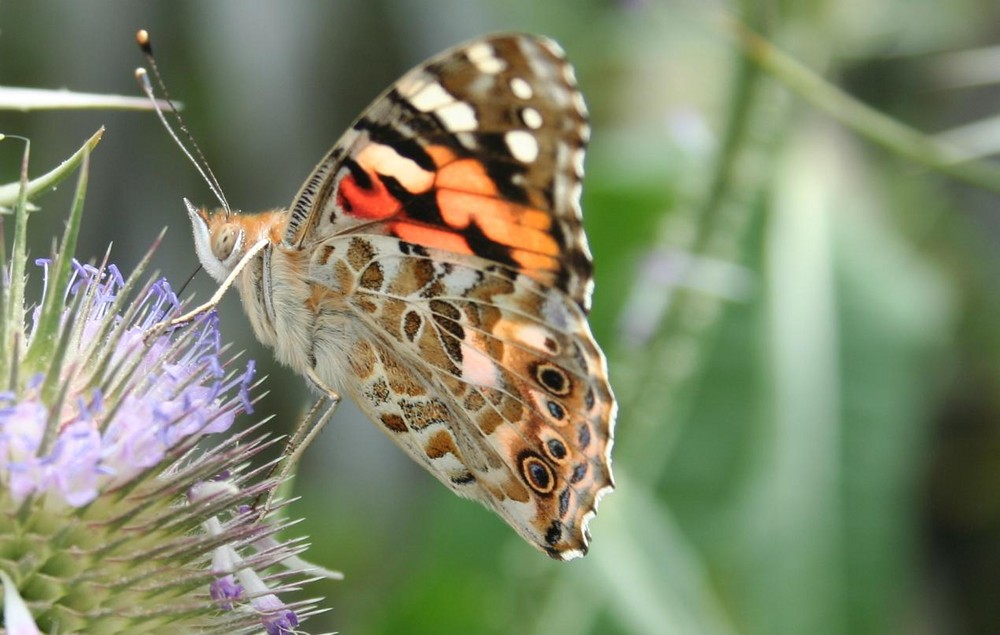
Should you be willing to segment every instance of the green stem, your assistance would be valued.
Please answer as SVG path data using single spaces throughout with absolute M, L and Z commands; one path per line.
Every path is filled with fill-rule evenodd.
M 990 190 L 1000 192 L 1000 168 L 991 162 L 968 160 L 967 154 L 958 149 L 940 142 L 874 109 L 836 87 L 776 47 L 738 20 L 726 16 L 724 30 L 734 37 L 736 43 L 748 59 L 779 80 L 801 98 L 869 140 L 911 161 L 965 182 Z

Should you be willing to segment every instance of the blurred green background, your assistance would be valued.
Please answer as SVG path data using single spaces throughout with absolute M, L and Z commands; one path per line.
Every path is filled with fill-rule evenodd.
M 550 561 L 521 542 L 498 518 L 444 490 L 347 405 L 305 457 L 292 514 L 306 519 L 291 532 L 312 537 L 311 559 L 347 573 L 345 582 L 316 582 L 306 592 L 326 596 L 330 612 L 305 624 L 307 630 L 352 633 L 923 634 L 1000 632 L 1000 253 L 1000 182 L 991 163 L 950 163 L 951 177 L 920 164 L 936 163 L 934 142 L 951 142 L 972 158 L 1000 151 L 1000 49 L 1000 6 L 993 0 L 858 0 L 743 2 L 608 0 L 343 0 L 335 2 L 55 0 L 0 0 L 0 84 L 138 95 L 132 72 L 142 61 L 132 41 L 135 28 L 150 29 L 166 81 L 234 206 L 250 210 L 286 205 L 314 164 L 370 99 L 409 67 L 441 49 L 491 30 L 526 30 L 556 37 L 572 59 L 594 118 L 583 204 L 598 274 L 592 325 L 609 358 L 620 409 L 614 459 L 619 489 L 602 503 L 590 556 L 567 564 Z M 171 227 L 154 263 L 178 287 L 196 263 L 181 197 L 211 205 L 211 195 L 150 113 L 0 111 L 0 131 L 32 138 L 32 173 L 42 173 L 70 153 L 101 124 L 108 132 L 93 157 L 80 258 L 99 258 L 113 242 L 112 261 L 129 270 L 165 225 Z M 254 343 L 234 295 L 221 306 L 225 337 L 257 359 L 271 391 L 251 420 L 277 413 L 275 427 L 290 426 L 310 401 L 302 382 Z M 737 17 L 830 84 L 813 84 L 747 61 L 727 15 Z M 62 187 L 33 218 L 33 254 L 45 254 L 65 218 L 70 187 Z M 839 108 L 835 86 L 890 117 L 866 127 L 864 111 Z M 23 145 L 0 142 L 0 181 L 14 180 Z M 891 142 L 898 123 L 933 134 L 905 152 Z M 214 285 L 202 274 L 191 287 L 204 299 Z

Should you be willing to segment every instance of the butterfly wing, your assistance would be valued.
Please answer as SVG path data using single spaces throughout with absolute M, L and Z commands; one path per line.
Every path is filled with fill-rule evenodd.
M 378 98 L 317 166 L 294 199 L 284 240 L 287 245 L 306 248 L 334 235 L 358 231 L 394 235 L 409 242 L 485 258 L 528 272 L 542 283 L 558 288 L 588 311 L 592 268 L 591 258 L 582 227 L 579 203 L 585 145 L 589 135 L 585 103 L 576 87 L 573 71 L 557 44 L 543 37 L 516 34 L 495 36 L 450 49 L 409 72 Z
M 615 405 L 607 379 L 606 363 L 589 330 L 583 311 L 563 294 L 505 266 L 405 242 L 390 236 L 361 235 L 332 240 L 316 253 L 311 271 L 317 284 L 343 289 L 344 280 L 356 281 L 348 300 L 362 327 L 349 356 L 355 382 L 347 387 L 362 409 L 406 451 L 457 494 L 482 501 L 506 519 L 525 539 L 552 556 L 566 559 L 587 552 L 587 525 L 600 497 L 612 487 L 609 456 Z
M 366 413 L 415 459 L 455 492 L 491 506 L 531 543 L 554 557 L 566 559 L 586 553 L 587 525 L 601 495 L 612 488 L 610 453 L 615 404 L 607 379 L 606 363 L 587 326 L 592 266 L 578 207 L 584 147 L 589 132 L 585 109 L 570 68 L 555 43 L 530 35 L 499 35 L 452 49 L 408 73 L 368 109 L 317 167 L 295 199 L 284 239 L 285 246 L 311 251 L 309 281 L 345 300 L 352 317 L 348 390 Z M 317 320 L 317 340 L 343 335 L 344 309 L 339 305 Z

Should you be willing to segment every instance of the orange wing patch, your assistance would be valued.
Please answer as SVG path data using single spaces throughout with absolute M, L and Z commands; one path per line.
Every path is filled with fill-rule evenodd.
M 440 146 L 432 146 L 426 149 L 439 168 L 434 184 L 437 194 L 436 200 L 443 221 L 461 232 L 474 222 L 488 239 L 509 249 L 511 259 L 530 275 L 544 282 L 550 282 L 551 273 L 558 271 L 559 245 L 551 235 L 552 217 L 546 211 L 521 205 L 505 200 L 490 177 L 481 161 L 471 158 L 459 159 L 449 150 Z
M 488 240 L 504 250 L 512 263 L 537 280 L 550 284 L 559 267 L 560 246 L 551 233 L 553 220 L 548 212 L 509 201 L 502 195 L 481 161 L 473 158 L 460 158 L 446 146 L 432 145 L 424 148 L 436 166 L 435 172 L 426 170 L 388 145 L 371 143 L 357 153 L 355 159 L 363 173 L 353 172 L 344 176 L 339 186 L 338 199 L 346 213 L 361 220 L 386 221 L 383 230 L 408 242 L 459 254 L 475 254 L 466 234 L 472 224 Z M 416 199 L 430 196 L 440 215 L 423 218 L 416 203 L 409 209 L 387 189 L 382 177 L 391 177 Z
M 435 180 L 435 174 L 420 167 L 415 161 L 400 154 L 391 146 L 379 143 L 369 143 L 356 152 L 355 161 L 367 177 L 366 183 L 359 183 L 354 173 L 345 176 L 341 182 L 338 193 L 338 201 L 346 212 L 352 216 L 366 220 L 384 220 L 400 212 L 401 204 L 387 189 L 380 176 L 392 177 L 411 193 L 417 194 L 430 190 Z
M 460 233 L 456 232 L 433 228 L 425 225 L 409 222 L 392 222 L 389 226 L 392 234 L 406 241 L 423 246 L 472 256 L 473 252 L 467 241 Z
M 547 231 L 551 223 L 550 217 L 543 212 L 508 202 L 501 199 L 451 190 L 438 190 L 437 201 L 442 217 L 449 225 L 458 229 L 467 228 L 471 222 L 475 221 L 489 239 L 499 244 L 516 249 L 532 251 L 543 255 L 556 256 L 558 252 L 558 245 Z
M 448 189 L 491 196 L 498 196 L 499 194 L 495 184 L 486 172 L 485 168 L 481 162 L 471 158 L 454 161 L 439 167 L 435 185 L 440 189 Z
M 338 202 L 340 206 L 349 215 L 366 220 L 384 220 L 394 215 L 400 211 L 401 204 L 386 188 L 377 175 L 371 175 L 369 188 L 358 184 L 353 174 L 348 174 L 340 181 L 338 192 Z

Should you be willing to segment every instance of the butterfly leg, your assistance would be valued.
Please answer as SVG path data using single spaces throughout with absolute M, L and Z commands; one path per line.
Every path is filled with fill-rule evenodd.
M 269 479 L 277 472 L 276 480 L 278 485 L 272 489 L 265 503 L 261 509 L 262 518 L 274 508 L 274 499 L 285 483 L 294 477 L 304 451 L 315 439 L 332 417 L 339 401 L 331 401 L 324 397 L 317 400 L 311 409 L 301 420 L 286 444 L 282 459 L 272 467 L 267 478 Z M 254 508 L 259 508 L 260 498 L 254 504 Z M 318 414 L 324 405 L 328 404 L 322 414 Z
M 302 456 L 332 417 L 335 410 L 341 399 L 340 395 L 335 391 L 327 386 L 311 370 L 307 372 L 307 378 L 314 387 L 323 394 L 296 427 L 293 433 L 286 443 L 282 460 L 272 468 L 269 478 L 277 471 L 277 480 L 279 484 L 283 483 L 294 476 Z M 272 504 L 277 488 L 270 495 L 264 508 L 265 513 L 272 508 Z M 328 404 L 325 411 L 320 415 L 319 412 L 324 403 Z
M 341 399 L 338 393 L 324 384 L 316 375 L 314 371 L 309 370 L 306 375 L 311 384 L 324 395 L 296 428 L 285 447 L 283 465 L 280 473 L 281 477 L 289 476 L 295 471 L 303 453 L 313 441 L 332 416 Z M 315 419 L 320 405 L 325 401 L 329 402 L 327 409 L 319 418 Z

